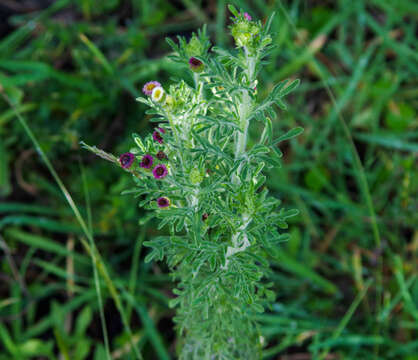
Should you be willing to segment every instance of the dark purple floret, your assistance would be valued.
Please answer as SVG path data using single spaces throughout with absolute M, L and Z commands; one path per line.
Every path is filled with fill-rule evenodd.
M 209 215 L 207 213 L 203 213 L 201 219 L 203 220 L 201 221 L 206 221 L 208 219 Z
M 134 154 L 128 152 L 123 154 L 122 154 L 119 159 L 120 165 L 121 163 L 122 168 L 126 169 L 130 168 L 133 163 L 135 158 Z
M 170 206 L 170 200 L 166 197 L 161 197 L 157 199 L 157 203 L 160 208 L 165 208 Z
M 156 179 L 160 179 L 165 177 L 168 173 L 168 171 L 165 165 L 164 164 L 160 164 L 156 166 L 155 166 L 152 172 L 153 172 L 153 174 Z
M 153 135 L 153 139 L 161 144 L 162 142 L 163 144 L 163 139 L 161 135 L 165 133 L 165 130 L 161 128 L 158 128 L 158 130 L 154 131 L 152 137 Z
M 162 151 L 159 151 L 156 155 L 157 159 L 159 159 L 161 161 L 165 159 L 167 159 L 167 155 Z
M 202 71 L 204 67 L 204 66 L 203 62 L 198 59 L 194 57 L 191 57 L 188 62 L 191 70 L 198 73 Z
M 153 157 L 150 155 L 144 155 L 140 164 L 141 167 L 146 169 L 150 169 L 152 167 L 153 163 Z

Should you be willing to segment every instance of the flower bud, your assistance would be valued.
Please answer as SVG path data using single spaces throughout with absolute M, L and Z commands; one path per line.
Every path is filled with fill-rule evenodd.
M 195 35 L 193 35 L 191 39 L 188 44 L 187 44 L 185 49 L 186 55 L 190 57 L 195 56 L 199 56 L 203 54 L 204 50 L 204 48 L 201 42 L 197 36 Z
M 167 94 L 165 98 L 165 103 L 164 105 L 169 108 L 174 108 L 175 102 L 174 98 L 172 96 Z
M 202 72 L 204 68 L 204 66 L 203 62 L 198 59 L 194 57 L 191 57 L 188 62 L 190 68 L 193 72 L 198 73 Z
M 268 46 L 270 43 L 271 45 L 272 39 L 270 35 L 266 35 L 268 36 L 265 36 L 261 42 L 261 46 L 264 47 Z
M 239 47 L 248 47 L 251 41 L 251 34 L 249 33 L 240 33 L 235 39 L 236 45 Z
M 161 144 L 164 142 L 162 136 L 160 135 L 165 133 L 165 130 L 163 128 L 159 128 L 153 132 L 152 136 L 154 140 Z
M 141 161 L 140 166 L 145 169 L 150 169 L 152 167 L 153 163 L 153 157 L 151 155 L 147 154 L 145 155 L 144 155 Z
M 203 175 L 198 169 L 194 168 L 195 169 L 192 169 L 189 175 L 190 182 L 194 185 L 195 185 L 203 181 L 204 176 Z
M 158 207 L 163 209 L 169 207 L 170 205 L 170 199 L 166 197 L 161 197 L 157 199 L 157 203 Z
M 167 159 L 167 155 L 161 150 L 156 154 L 157 159 L 159 159 L 161 161 Z
M 233 37 L 237 46 L 240 47 L 248 47 L 252 45 L 253 39 L 260 33 L 260 28 L 258 24 L 249 21 L 247 17 L 244 16 L 244 19 L 237 22 L 231 26 L 231 34 Z

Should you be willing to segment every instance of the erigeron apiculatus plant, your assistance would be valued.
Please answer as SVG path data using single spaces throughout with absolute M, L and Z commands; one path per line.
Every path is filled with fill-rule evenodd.
M 253 316 L 262 311 L 276 296 L 266 281 L 269 271 L 269 258 L 272 249 L 289 237 L 283 230 L 287 228 L 286 219 L 297 214 L 296 210 L 280 209 L 280 201 L 268 195 L 263 170 L 280 165 L 281 153 L 277 146 L 279 142 L 298 135 L 303 129 L 297 128 L 273 139 L 271 119 L 275 117 L 274 105 L 285 108 L 282 98 L 297 86 L 298 81 L 283 81 L 274 87 L 266 99 L 259 101 L 257 97 L 257 75 L 272 44 L 269 28 L 272 16 L 265 25 L 230 6 L 233 16 L 230 28 L 236 47 L 233 53 L 210 45 L 205 27 L 188 41 L 180 37 L 178 44 L 167 39 L 174 52 L 169 58 L 183 65 L 191 81 L 182 80 L 170 85 L 152 81 L 145 84 L 142 90 L 146 96 L 136 99 L 150 108 L 147 112 L 158 125 L 153 132 L 144 138 L 134 134 L 135 147 L 118 158 L 94 147 L 85 146 L 98 155 L 119 165 L 133 175 L 136 187 L 128 192 L 141 198 L 140 205 L 150 210 L 150 215 L 160 219 L 159 228 L 168 228 L 169 235 L 162 235 L 144 243 L 150 250 L 144 261 L 166 260 L 177 283 L 170 305 L 176 309 L 175 321 L 179 335 L 178 348 L 179 359 L 260 359 L 263 340 Z M 262 122 L 264 130 L 259 138 L 249 142 L 249 127 L 256 122 Z

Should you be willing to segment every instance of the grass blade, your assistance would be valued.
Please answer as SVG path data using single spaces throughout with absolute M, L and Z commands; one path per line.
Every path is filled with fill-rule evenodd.
M 99 256 L 88 228 L 78 208 L 67 189 L 58 175 L 49 159 L 41 147 L 35 136 L 29 127 L 26 121 L 16 109 L 15 105 L 4 92 L 2 88 L 0 88 L 0 93 L 12 109 L 14 109 L 15 114 L 27 135 L 28 135 L 38 153 L 56 182 L 73 212 L 84 233 L 94 247 L 90 247 L 86 242 L 81 239 L 84 246 L 91 256 L 95 253 L 94 261 L 105 280 L 106 284 L 122 318 L 122 321 L 128 334 L 137 359 L 143 359 L 142 355 L 134 344 L 132 331 L 126 320 L 126 318 L 119 295 L 111 279 L 103 262 Z M 110 353 L 106 353 L 109 360 L 110 358 Z

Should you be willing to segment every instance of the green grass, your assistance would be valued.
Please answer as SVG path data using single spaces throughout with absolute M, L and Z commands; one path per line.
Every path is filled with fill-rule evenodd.
M 0 359 L 60 358 L 69 359 L 165 359 L 174 358 L 176 345 L 169 300 L 173 297 L 171 282 L 164 264 L 144 264 L 143 242 L 158 234 L 155 223 L 139 224 L 147 215 L 137 208 L 137 199 L 119 194 L 133 184 L 128 176 L 79 148 L 81 139 L 116 154 L 130 150 L 132 132 L 145 133 L 151 128 L 144 108 L 134 101 L 145 81 L 156 79 L 170 83 L 170 76 L 182 76 L 182 70 L 163 57 L 169 52 L 164 37 L 190 33 L 208 20 L 211 37 L 222 45 L 232 45 L 225 30 L 227 25 L 226 1 L 217 1 L 210 8 L 199 1 L 102 1 L 100 6 L 92 0 L 59 0 L 49 8 L 9 16 L 10 32 L 0 39 L 0 85 L 8 101 L 0 100 Z M 258 94 L 264 98 L 276 83 L 289 77 L 301 79 L 301 84 L 288 101 L 288 110 L 272 121 L 275 138 L 300 125 L 305 133 L 278 145 L 284 154 L 282 167 L 269 173 L 268 186 L 286 205 L 300 208 L 301 214 L 290 224 L 291 239 L 272 254 L 274 288 L 278 298 L 270 310 L 258 317 L 266 344 L 265 359 L 296 359 L 305 355 L 315 359 L 416 359 L 418 306 L 417 257 L 418 191 L 416 157 L 418 152 L 416 19 L 417 7 L 412 1 L 260 1 L 230 1 L 260 19 L 277 12 L 273 24 L 275 49 L 270 56 L 266 71 L 259 75 Z M 252 125 L 251 138 L 258 139 L 262 124 Z

